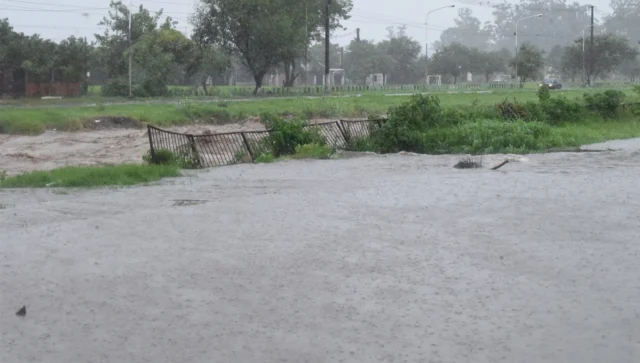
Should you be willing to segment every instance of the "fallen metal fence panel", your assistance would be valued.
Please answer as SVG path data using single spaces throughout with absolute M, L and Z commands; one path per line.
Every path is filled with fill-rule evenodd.
M 196 135 L 178 133 L 165 130 L 149 125 L 148 134 L 152 159 L 156 159 L 162 150 L 170 151 L 185 168 L 204 168 L 253 162 L 259 157 L 272 151 L 271 139 L 267 136 L 272 134 L 272 130 L 265 130 Z M 316 129 L 325 139 L 328 145 L 337 149 L 349 149 L 352 142 L 368 137 L 373 129 L 381 126 L 384 120 L 366 120 L 348 121 L 343 120 L 304 126 L 307 129 Z

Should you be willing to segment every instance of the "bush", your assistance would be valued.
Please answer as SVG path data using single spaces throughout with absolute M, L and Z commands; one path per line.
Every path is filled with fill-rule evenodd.
M 183 145 L 180 151 L 176 152 L 166 149 L 157 149 L 152 157 L 150 149 L 142 158 L 145 164 L 152 165 L 174 165 L 186 169 L 198 168 L 201 164 L 200 156 L 197 151 L 193 150 L 189 145 Z
M 538 98 L 541 103 L 545 102 L 551 99 L 551 94 L 550 89 L 546 86 L 541 86 L 543 87 L 539 87 L 537 92 Z
M 261 119 L 267 129 L 271 130 L 270 134 L 263 141 L 264 145 L 270 150 L 272 155 L 277 158 L 284 155 L 292 155 L 296 153 L 296 148 L 300 145 L 313 144 L 326 145 L 326 141 L 316 128 L 306 128 L 307 124 L 302 121 L 287 121 L 271 114 L 262 114 Z
M 388 124 L 398 128 L 405 128 L 409 130 L 425 130 L 431 127 L 442 125 L 444 120 L 443 115 L 443 111 L 440 105 L 440 99 L 436 96 L 413 95 L 409 101 L 397 106 L 394 106 L 389 109 Z M 447 119 L 447 122 L 452 121 Z
M 555 125 L 566 122 L 580 121 L 584 116 L 584 107 L 578 102 L 569 100 L 563 96 L 558 98 L 552 98 L 540 103 L 547 122 Z
M 313 144 L 299 145 L 296 148 L 296 152 L 294 156 L 295 159 L 328 159 L 335 153 L 335 149 L 332 148 L 326 145 L 317 144 Z
M 105 84 L 103 85 L 101 90 L 102 96 L 109 97 L 125 97 L 129 96 L 129 86 L 128 79 L 123 78 L 120 77 L 107 80 Z
M 621 91 L 613 90 L 606 90 L 608 91 L 589 94 L 583 94 L 587 109 L 599 115 L 604 118 L 611 118 L 615 117 L 625 98 L 625 94 Z
M 142 84 L 142 87 L 146 93 L 148 97 L 160 97 L 168 95 L 169 90 L 166 84 L 163 80 L 150 78 L 145 80 Z
M 514 97 L 514 101 L 510 101 L 506 99 L 502 102 L 496 105 L 497 112 L 503 119 L 508 120 L 513 120 L 524 119 L 528 118 L 529 114 L 527 105 L 518 102 Z

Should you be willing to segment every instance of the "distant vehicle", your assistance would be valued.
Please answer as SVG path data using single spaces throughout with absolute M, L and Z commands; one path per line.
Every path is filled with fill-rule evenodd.
M 545 87 L 551 90 L 563 89 L 562 83 L 557 79 L 545 79 L 542 84 L 539 84 L 539 87 Z

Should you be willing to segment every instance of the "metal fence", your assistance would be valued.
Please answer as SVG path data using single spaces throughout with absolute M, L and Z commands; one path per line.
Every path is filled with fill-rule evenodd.
M 172 157 L 177 158 L 177 162 L 186 167 L 197 168 L 203 168 L 253 162 L 262 155 L 271 151 L 269 136 L 274 132 L 270 130 L 234 132 L 213 134 L 203 134 L 199 135 L 178 133 L 165 130 L 149 125 L 148 130 L 151 157 L 155 159 L 165 150 L 170 151 Z M 337 149 L 349 149 L 359 140 L 368 137 L 375 128 L 381 126 L 385 120 L 359 120 L 353 121 L 341 120 L 338 121 L 307 125 L 305 129 L 315 129 L 326 141 L 327 145 Z

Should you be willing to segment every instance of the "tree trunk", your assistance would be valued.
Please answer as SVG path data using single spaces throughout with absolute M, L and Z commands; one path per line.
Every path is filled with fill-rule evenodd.
M 284 70 L 285 74 L 284 87 L 293 87 L 296 79 L 298 75 L 295 72 L 296 65 L 294 60 L 286 60 L 282 63 L 284 63 Z
M 255 85 L 255 89 L 253 93 L 254 96 L 257 96 L 261 88 L 262 88 L 264 75 L 267 73 L 265 72 L 261 72 L 260 74 L 254 75 Z
M 207 80 L 208 78 L 205 74 L 202 79 L 202 86 L 204 91 L 205 97 L 208 94 L 207 89 Z

